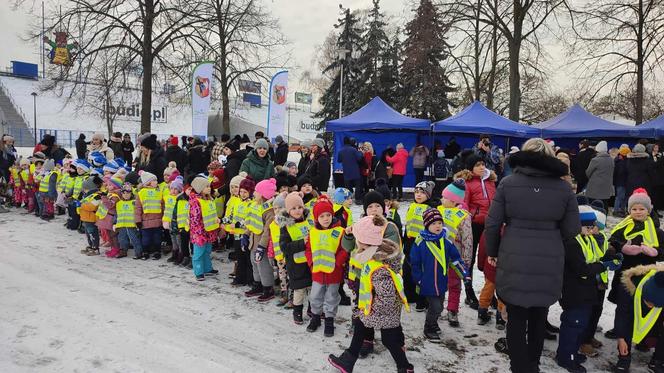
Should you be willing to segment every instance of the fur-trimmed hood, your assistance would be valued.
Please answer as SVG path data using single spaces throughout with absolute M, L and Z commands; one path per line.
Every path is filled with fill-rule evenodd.
M 642 277 L 652 270 L 655 270 L 659 272 L 664 271 L 664 264 L 655 264 L 651 265 L 643 265 L 637 266 L 623 272 L 621 280 L 622 284 L 631 295 L 635 293 L 637 285 L 637 277 Z
M 454 179 L 462 179 L 465 181 L 471 180 L 474 176 L 471 170 L 461 170 L 454 175 Z M 497 180 L 497 176 L 494 171 L 487 169 L 486 168 L 487 173 L 483 180 L 487 180 L 495 182 Z
M 646 153 L 636 153 L 632 152 L 628 154 L 627 153 L 627 158 L 649 158 L 650 156 Z
M 546 155 L 540 152 L 528 151 L 520 151 L 508 157 L 508 162 L 511 168 L 518 172 L 528 175 L 537 176 L 545 176 L 560 177 L 568 175 L 568 166 L 558 158 Z
M 291 217 L 287 211 L 283 211 L 276 215 L 274 220 L 277 225 L 282 228 L 286 226 L 291 225 L 296 223 L 295 219 Z M 310 213 L 309 209 L 305 208 L 304 211 L 303 217 L 303 221 L 308 219 Z

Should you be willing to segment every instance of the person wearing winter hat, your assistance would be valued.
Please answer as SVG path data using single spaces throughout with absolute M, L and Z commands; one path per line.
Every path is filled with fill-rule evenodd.
M 339 220 L 341 224 L 344 228 L 353 224 L 352 212 L 350 208 L 352 204 L 352 195 L 351 191 L 345 188 L 336 188 L 332 196 L 333 205 L 335 212 L 335 217 Z
M 160 190 L 165 193 L 167 190 L 169 186 L 169 180 L 172 174 L 176 171 L 177 171 L 177 166 L 176 162 L 172 161 L 168 162 L 168 166 L 164 169 L 163 174 L 163 179 L 164 181 L 158 186 L 160 186 Z
M 606 141 L 600 141 L 595 148 L 597 154 L 590 162 L 586 172 L 588 179 L 586 187 L 585 196 L 592 200 L 600 200 L 606 206 L 609 199 L 614 193 L 613 185 L 615 164 L 608 152 L 608 147 Z
M 305 208 L 312 210 L 313 206 L 317 201 L 319 196 L 318 192 L 314 188 L 313 183 L 311 179 L 308 175 L 301 175 L 297 180 L 297 186 L 302 195 L 303 200 L 305 204 Z M 314 221 L 312 219 L 309 224 L 314 225 Z
M 465 169 L 454 175 L 454 179 L 463 179 L 465 182 L 465 207 L 471 214 L 471 221 L 473 241 L 473 252 L 470 263 L 469 270 L 472 277 L 472 271 L 475 265 L 475 260 L 477 252 L 477 247 L 481 235 L 484 229 L 485 222 L 491 203 L 496 192 L 496 183 L 497 177 L 495 172 L 486 167 L 485 163 L 485 159 L 475 154 L 471 154 L 465 160 Z M 466 297 L 465 303 L 473 309 L 479 309 L 479 302 L 472 287 L 465 287 Z
M 235 229 L 234 238 L 234 247 L 236 255 L 237 265 L 234 278 L 232 285 L 236 286 L 247 285 L 253 286 L 253 267 L 251 262 L 249 232 L 247 229 L 247 219 L 253 203 L 252 198 L 255 188 L 255 182 L 249 176 L 240 181 L 238 195 L 240 200 L 236 204 L 232 213 L 232 223 Z
M 657 177 L 657 169 L 655 163 L 648 153 L 646 153 L 645 146 L 642 144 L 636 144 L 631 153 L 627 155 L 626 170 L 625 177 L 624 175 L 626 196 L 630 196 L 636 188 L 644 188 L 650 196 L 655 196 Z
M 166 262 L 180 264 L 184 256 L 183 251 L 189 249 L 183 247 L 178 228 L 178 210 L 177 212 L 178 199 L 183 195 L 184 181 L 181 176 L 177 176 L 168 184 L 168 190 L 163 192 L 164 212 L 162 219 L 162 225 L 165 231 L 170 234 L 172 251 L 171 249 L 171 256 Z M 185 219 L 182 213 L 185 212 L 181 210 L 180 215 L 180 219 Z M 174 172 L 177 172 L 177 168 Z
M 88 245 L 85 249 L 81 250 L 81 254 L 90 256 L 99 255 L 99 246 L 100 240 L 99 231 L 95 221 L 97 221 L 96 212 L 101 202 L 101 196 L 99 193 L 99 188 L 102 182 L 100 178 L 96 176 L 89 176 L 82 184 L 82 198 L 77 209 L 81 221 L 87 238 Z
M 288 193 L 294 190 L 297 184 L 297 180 L 296 177 L 289 175 L 286 170 L 282 170 L 275 175 L 276 182 L 277 186 L 277 192 L 281 193 L 282 192 L 286 192 Z
M 270 247 L 272 248 L 271 253 L 268 251 L 270 257 L 274 259 L 277 265 L 278 276 L 280 281 L 280 291 L 279 298 L 277 305 L 281 307 L 286 305 L 290 302 L 288 294 L 289 293 L 288 278 L 283 252 L 280 247 L 280 228 L 275 219 L 269 224 L 270 236 Z M 286 192 L 280 192 L 275 197 L 273 203 L 273 208 L 275 217 L 282 215 L 285 210 L 285 199 L 288 193 Z M 292 308 L 292 303 L 290 305 L 288 309 Z
M 58 173 L 55 169 L 55 164 L 53 159 L 49 159 L 45 163 L 42 169 L 42 176 L 37 194 L 38 198 L 38 205 L 40 205 L 39 214 L 41 219 L 48 221 L 54 218 L 55 213 L 54 210 L 54 203 L 58 193 L 57 190 L 57 185 Z
M 240 167 L 240 172 L 244 171 L 256 181 L 256 182 L 273 177 L 275 174 L 274 163 L 268 155 L 270 147 L 268 142 L 263 138 L 261 138 L 256 141 L 255 147 L 245 158 Z
M 307 264 L 305 253 L 305 240 L 307 239 L 311 226 L 308 221 L 310 211 L 304 207 L 304 203 L 301 196 L 298 192 L 290 192 L 285 199 L 285 211 L 274 219 L 280 228 L 279 239 L 280 250 L 283 252 L 289 280 L 289 285 L 293 292 L 293 320 L 298 325 L 303 324 L 303 304 L 309 292 L 311 285 L 311 273 Z
M 87 177 L 91 166 L 85 159 L 77 159 L 72 162 L 72 165 L 76 171 L 70 175 L 71 179 L 69 182 L 71 186 L 66 189 L 67 205 L 68 216 L 67 227 L 70 230 L 75 230 L 79 229 L 80 223 L 80 217 L 77 211 L 77 203 L 81 198 L 82 184 Z
M 664 240 L 664 232 L 656 226 L 649 215 L 652 209 L 652 202 L 645 189 L 637 188 L 628 200 L 628 216 L 613 228 L 609 241 L 610 247 L 617 252 L 621 252 L 624 256 L 622 267 L 623 274 L 637 266 L 654 264 L 662 258 L 661 245 Z M 617 366 L 628 369 L 631 362 L 630 351 L 632 335 L 632 319 L 631 306 L 633 302 L 632 298 L 624 287 L 620 285 L 619 274 L 614 277 L 608 299 L 617 303 L 614 330 L 618 340 L 619 353 Z
M 122 257 L 127 256 L 128 249 L 132 247 L 134 251 L 134 260 L 141 259 L 143 255 L 141 240 L 138 229 L 135 223 L 135 202 L 132 184 L 125 182 L 121 187 L 119 194 L 119 198 L 115 206 L 117 218 L 113 226 L 113 230 L 117 233 L 117 238 L 121 253 L 117 256 Z
M 459 251 L 465 265 L 468 269 L 472 261 L 473 249 L 473 238 L 470 214 L 464 207 L 465 195 L 465 183 L 463 179 L 456 179 L 442 191 L 441 205 L 437 207 L 443 219 L 446 237 Z M 447 315 L 448 323 L 453 327 L 459 326 L 458 317 L 461 289 L 461 278 L 453 271 L 449 271 L 448 280 L 448 287 L 449 295 L 447 305 Z M 478 320 L 486 320 L 488 315 L 488 309 L 496 287 L 486 281 L 483 289 L 484 299 L 480 296 L 480 305 L 478 311 Z M 504 326 L 497 312 L 497 327 Z
M 423 217 L 424 228 L 416 239 L 410 253 L 410 262 L 412 269 L 412 276 L 419 289 L 419 294 L 427 298 L 428 307 L 424 329 L 424 336 L 433 343 L 440 343 L 440 329 L 437 321 L 442 311 L 448 280 L 448 268 L 457 272 L 459 277 L 463 278 L 465 283 L 470 281 L 470 276 L 457 249 L 446 236 L 443 217 L 438 209 L 430 208 L 424 212 Z
M 233 215 L 238 203 L 242 201 L 239 196 L 239 186 L 242 180 L 246 177 L 246 173 L 241 173 L 231 178 L 229 185 L 229 190 L 230 194 L 226 204 L 222 221 L 222 227 L 227 234 L 226 245 L 229 250 L 234 250 L 235 254 L 239 249 L 239 242 L 240 238 L 234 236 L 237 234 Z M 231 276 L 236 276 L 236 271 L 234 270 Z M 236 240 L 238 247 L 234 247 Z M 237 257 L 235 263 L 237 267 Z
M 254 199 L 249 209 L 245 223 L 248 231 L 249 239 L 249 246 L 253 276 L 253 286 L 249 291 L 245 292 L 245 296 L 250 297 L 257 296 L 258 302 L 267 302 L 275 297 L 274 288 L 274 273 L 273 268 L 267 255 L 267 250 L 269 245 L 270 235 L 269 225 L 274 221 L 274 212 L 272 204 L 276 191 L 276 181 L 273 177 L 257 183 L 253 195 Z
M 285 169 L 287 170 L 288 174 L 289 175 L 297 178 L 298 176 L 298 168 L 296 163 L 291 161 L 290 161 L 285 164 Z
M 189 221 L 190 229 L 190 240 L 193 245 L 193 253 L 192 257 L 193 271 L 197 281 L 204 281 L 206 277 L 218 275 L 218 271 L 212 268 L 211 256 L 212 244 L 217 238 L 217 232 L 220 226 L 220 219 L 217 217 L 215 204 L 211 194 L 210 182 L 206 177 L 198 176 L 191 183 L 193 190 L 190 194 L 189 199 L 190 217 Z
M 310 230 L 308 239 L 305 243 L 305 253 L 312 276 L 312 286 L 309 300 L 311 307 L 312 317 L 306 331 L 315 332 L 321 325 L 321 314 L 324 313 L 324 335 L 331 338 L 334 334 L 334 322 L 341 299 L 339 288 L 343 283 L 344 275 L 344 270 L 348 255 L 341 245 L 344 229 L 334 217 L 333 203 L 324 195 L 313 205 L 313 212 L 315 224 Z
M 140 171 L 141 188 L 138 192 L 138 198 L 136 199 L 135 216 L 135 223 L 140 227 L 143 252 L 143 260 L 147 260 L 152 252 L 153 259 L 157 260 L 161 258 L 162 221 L 164 204 L 162 191 L 158 187 L 158 181 L 155 175 L 146 171 Z
M 110 160 L 112 161 L 108 161 L 105 165 L 103 165 L 102 169 L 104 173 L 104 177 L 106 175 L 112 175 L 119 170 L 119 166 L 115 160 Z
M 375 329 L 381 329 L 382 344 L 388 349 L 400 372 L 413 372 L 413 367 L 406 357 L 403 332 L 401 324 L 401 313 L 402 305 L 409 310 L 400 273 L 401 272 L 402 254 L 399 246 L 392 241 L 382 238 L 388 224 L 385 218 L 379 215 L 362 217 L 357 223 L 347 229 L 349 234 L 353 234 L 358 248 L 353 256 L 359 262 L 362 267 L 359 290 L 359 309 L 354 313 L 357 317 L 353 323 L 354 330 L 350 346 L 339 356 L 330 354 L 328 358 L 329 363 L 341 372 L 352 372 L 358 357 L 363 356 L 367 336 L 372 335 Z
M 114 175 L 105 175 L 103 181 L 107 191 L 101 193 L 101 199 L 96 214 L 97 220 L 96 224 L 104 241 L 108 243 L 110 250 L 105 251 L 105 255 L 110 258 L 119 258 L 127 256 L 121 249 L 118 237 L 118 233 L 113 228 L 114 224 L 117 219 L 117 202 L 120 200 L 119 191 L 123 184 L 122 180 Z

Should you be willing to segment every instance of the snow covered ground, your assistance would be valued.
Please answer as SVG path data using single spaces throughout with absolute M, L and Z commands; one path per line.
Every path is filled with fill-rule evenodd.
M 196 283 L 191 271 L 160 261 L 140 261 L 83 256 L 78 251 L 85 246 L 84 236 L 64 229 L 62 216 L 47 224 L 19 209 L 0 216 L 0 359 L 0 372 L 332 372 L 325 358 L 330 353 L 338 353 L 349 344 L 350 307 L 340 307 L 335 338 L 325 338 L 321 331 L 314 334 L 307 333 L 304 326 L 294 325 L 289 311 L 277 307 L 274 303 L 260 304 L 243 296 L 244 289 L 232 288 L 226 275 L 232 270 L 226 254 L 214 254 L 214 266 L 221 271 L 219 278 Z M 424 313 L 404 313 L 403 320 L 409 358 L 418 372 L 508 372 L 508 359 L 494 350 L 493 343 L 503 334 L 491 325 L 477 326 L 475 312 L 462 306 L 460 314 L 461 328 L 452 329 L 441 319 L 444 344 L 437 345 L 426 342 L 422 335 Z M 390 354 L 377 343 L 378 353 L 357 362 L 356 369 L 371 372 L 395 371 Z M 606 371 L 615 359 L 615 344 L 598 333 L 597 338 L 605 344 L 599 357 L 590 359 L 586 366 L 589 372 Z M 557 343 L 546 341 L 542 361 L 542 372 L 560 372 L 553 360 Z M 601 323 L 603 330 L 610 328 L 615 307 L 607 301 Z M 649 355 L 635 351 L 634 372 L 644 372 Z M 559 306 L 553 306 L 548 319 L 558 325 Z M 478 273 L 475 280 L 476 292 L 482 287 L 482 276 Z M 359 217 L 360 208 L 356 205 L 353 212 Z

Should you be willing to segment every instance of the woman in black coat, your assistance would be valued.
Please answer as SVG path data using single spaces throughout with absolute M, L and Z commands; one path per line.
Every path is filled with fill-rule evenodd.
M 324 148 L 317 147 L 307 166 L 305 174 L 310 177 L 313 183 L 313 187 L 320 193 L 327 192 L 330 180 L 330 160 L 328 155 Z
M 152 134 L 143 140 L 140 145 L 141 153 L 139 156 L 136 168 L 137 172 L 141 170 L 154 174 L 157 178 L 159 183 L 163 182 L 163 174 L 164 170 L 167 166 L 163 149 L 158 144 L 156 135 Z
M 557 302 L 562 291 L 565 256 L 564 241 L 575 238 L 581 231 L 577 201 L 568 183 L 560 178 L 567 175 L 567 166 L 556 158 L 553 148 L 543 139 L 535 138 L 527 141 L 521 151 L 510 156 L 509 161 L 513 174 L 503 179 L 499 185 L 489 210 L 485 225 L 486 250 L 489 262 L 497 266 L 496 288 L 499 298 L 506 304 L 509 321 L 507 325 L 507 339 L 512 372 L 537 372 L 543 345 L 548 307 Z
M 634 190 L 638 188 L 645 188 L 650 196 L 654 196 L 655 194 L 654 186 L 656 177 L 655 164 L 646 152 L 645 146 L 641 144 L 636 144 L 632 151 L 627 157 L 626 198 L 629 198 Z
M 86 158 L 87 146 L 87 142 L 85 141 L 86 137 L 83 133 L 81 133 L 78 138 L 75 142 L 76 152 L 78 159 L 84 159 Z
M 210 162 L 210 158 L 209 154 L 206 150 L 206 147 L 199 138 L 195 137 L 192 146 L 188 148 L 188 165 L 186 174 L 188 179 L 190 176 L 199 174 L 207 172 L 207 167 Z

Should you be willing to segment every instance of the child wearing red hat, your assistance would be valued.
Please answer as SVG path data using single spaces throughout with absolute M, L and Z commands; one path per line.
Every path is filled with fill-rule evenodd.
M 322 195 L 313 206 L 313 211 L 315 226 L 311 228 L 308 239 L 305 244 L 306 248 L 305 254 L 312 274 L 312 285 L 309 300 L 313 316 L 307 328 L 308 332 L 315 332 L 321 324 L 321 311 L 325 315 L 324 335 L 331 338 L 334 334 L 334 321 L 341 298 L 339 290 L 343 280 L 344 266 L 349 254 L 340 246 L 344 230 L 340 223 L 334 216 L 334 210 L 332 202 L 326 197 Z

